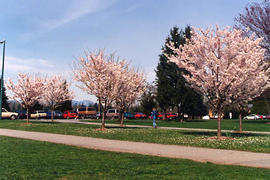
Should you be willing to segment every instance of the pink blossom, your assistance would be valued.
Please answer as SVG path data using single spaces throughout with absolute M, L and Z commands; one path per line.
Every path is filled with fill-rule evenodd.
M 251 37 L 243 37 L 243 33 L 241 30 L 226 28 L 224 30 L 220 30 L 218 26 L 214 29 L 208 28 L 205 30 L 199 29 L 193 30 L 192 38 L 186 45 L 176 48 L 171 44 L 167 45 L 175 52 L 174 56 L 168 56 L 169 60 L 176 63 L 180 68 L 184 68 L 191 73 L 191 76 L 185 74 L 185 77 L 189 85 L 206 96 L 211 107 L 215 111 L 219 113 L 219 127 L 220 125 L 220 116 L 222 111 L 225 106 L 229 105 L 233 102 L 239 104 L 245 103 L 250 100 L 259 95 L 269 86 L 269 79 L 267 67 L 267 63 L 263 61 L 265 49 L 261 48 L 260 43 L 262 42 L 262 38 L 255 39 L 253 34 Z M 221 132 L 220 127 L 218 133 L 219 136 Z

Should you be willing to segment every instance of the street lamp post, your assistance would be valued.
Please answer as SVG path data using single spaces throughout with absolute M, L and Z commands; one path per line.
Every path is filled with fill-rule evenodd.
M 4 74 L 4 66 L 5 52 L 5 40 L 1 41 L 0 43 L 3 44 L 3 50 L 2 63 L 2 67 L 1 78 L 1 82 L 0 97 L 0 120 L 2 120 L 2 104 L 3 90 L 3 84 L 4 76 L 3 78 Z

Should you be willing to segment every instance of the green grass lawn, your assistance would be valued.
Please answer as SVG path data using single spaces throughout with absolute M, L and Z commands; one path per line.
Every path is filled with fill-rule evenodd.
M 0 136 L 0 179 L 72 179 L 76 180 L 81 179 L 219 179 L 241 179 L 245 180 L 250 179 L 270 179 L 270 171 L 267 169 L 251 168 L 236 166 L 217 165 L 210 163 L 200 163 L 187 160 L 165 158 L 131 154 L 110 152 L 100 151 L 43 142 L 5 137 Z
M 196 128 L 213 129 L 217 129 L 217 120 L 187 120 L 182 123 L 181 122 L 177 122 L 173 120 L 169 121 L 157 120 L 157 125 L 161 127 L 171 127 L 192 128 Z M 268 122 L 270 123 L 270 120 L 243 120 L 243 130 L 246 131 L 269 131 L 270 133 L 270 124 L 265 124 Z M 229 119 L 225 119 L 221 121 L 221 123 L 222 129 L 227 130 L 239 130 L 239 121 L 238 119 L 234 119 L 230 120 Z M 152 126 L 152 120 L 146 119 L 137 119 L 139 120 L 133 119 L 133 120 L 128 119 L 124 121 L 125 124 L 136 125 L 147 125 Z M 106 120 L 106 123 L 119 124 L 119 120 Z M 79 121 L 98 122 L 102 122 L 99 120 L 81 120 Z
M 222 134 L 225 136 L 231 137 L 231 139 L 223 140 L 214 140 L 208 138 L 216 135 L 216 133 L 198 132 L 188 131 L 156 129 L 148 128 L 130 128 L 110 127 L 105 131 L 97 131 L 96 129 L 100 127 L 100 126 L 82 124 L 62 123 L 40 122 L 35 122 L 31 125 L 24 125 L 22 121 L 17 120 L 13 121 L 9 120 L 0 121 L 0 128 L 16 129 L 20 130 L 33 131 L 55 133 L 72 135 L 111 139 L 124 140 L 142 142 L 147 142 L 165 144 L 171 144 L 192 146 L 205 147 L 225 149 L 230 149 L 248 151 L 261 152 L 265 152 L 270 153 L 270 136 L 265 135 L 257 135 L 228 133 Z

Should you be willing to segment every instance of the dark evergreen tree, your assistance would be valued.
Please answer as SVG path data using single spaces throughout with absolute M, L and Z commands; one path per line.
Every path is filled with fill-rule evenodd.
M 8 97 L 6 95 L 6 89 L 7 88 L 3 87 L 2 102 L 2 107 L 8 110 L 9 112 L 10 110 L 8 101 Z M 0 82 L 1 84 L 1 80 Z
M 148 84 L 147 89 L 143 94 L 140 99 L 140 110 L 147 115 L 150 115 L 153 108 L 156 107 L 155 94 L 154 90 L 155 88 L 153 86 L 149 85 Z
M 264 114 L 269 114 L 270 110 L 270 106 L 267 100 L 265 99 L 260 99 L 262 100 L 258 99 L 260 100 L 255 100 L 251 103 L 253 103 L 253 107 L 251 108 L 251 112 L 255 114 L 261 114 L 266 115 Z
M 72 101 L 70 100 L 66 100 L 68 101 L 65 101 L 59 104 L 59 106 L 55 109 L 62 111 L 63 112 L 68 110 L 72 110 Z
M 37 110 L 42 110 L 46 108 L 41 104 L 41 103 L 37 101 L 31 108 L 30 106 L 30 112 L 33 112 Z
M 72 110 L 72 100 L 67 100 L 59 104 L 56 109 L 62 111 L 62 112 L 68 110 Z M 65 82 L 65 91 L 68 95 L 69 90 L 67 84 L 66 80 Z
M 173 106 L 178 107 L 179 114 L 183 114 L 186 113 L 190 115 L 197 115 L 198 110 L 203 111 L 202 114 L 205 113 L 205 107 L 203 104 L 202 96 L 189 87 L 188 86 L 183 75 L 184 74 L 188 75 L 189 73 L 184 69 L 179 67 L 174 63 L 168 61 L 167 55 L 174 55 L 173 51 L 166 45 L 170 42 L 173 42 L 174 47 L 177 48 L 181 45 L 184 45 L 186 42 L 186 40 L 191 38 L 191 27 L 187 26 L 184 31 L 179 29 L 178 27 L 173 27 L 170 32 L 170 35 L 166 38 L 165 44 L 162 48 L 162 53 L 159 57 L 159 61 L 156 72 L 157 80 L 156 78 L 157 92 L 157 101 L 160 108 L 161 108 L 164 113 L 168 107 Z

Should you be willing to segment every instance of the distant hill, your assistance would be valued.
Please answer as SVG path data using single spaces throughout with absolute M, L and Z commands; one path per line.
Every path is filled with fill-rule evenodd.
M 72 100 L 72 106 L 80 106 L 81 105 L 86 106 L 90 106 L 96 104 L 92 101 L 88 100 L 84 100 L 80 101 Z

